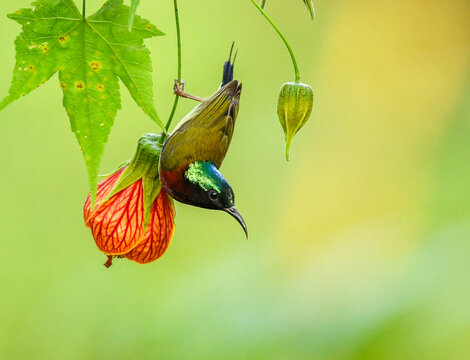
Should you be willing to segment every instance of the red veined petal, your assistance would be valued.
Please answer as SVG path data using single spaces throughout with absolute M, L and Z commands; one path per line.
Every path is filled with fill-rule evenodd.
M 125 257 L 141 264 L 151 263 L 161 257 L 166 251 L 171 241 L 174 231 L 174 217 L 175 213 L 173 205 L 167 194 L 162 189 L 152 205 L 149 223 L 143 239 L 135 248 L 126 254 L 124 254 Z
M 93 210 L 100 206 L 100 202 L 104 200 L 109 194 L 117 183 L 120 176 L 126 167 L 124 167 L 104 180 L 98 184 L 95 208 Z M 89 223 L 89 219 L 91 211 L 90 206 L 90 193 L 89 193 L 85 202 L 83 210 L 83 214 L 86 227 L 90 227 Z
M 104 253 L 116 255 L 125 253 L 131 250 L 142 240 L 143 232 L 144 215 L 143 194 L 141 179 L 119 193 L 115 195 L 94 211 L 90 219 L 90 225 L 94 239 L 99 249 Z
M 103 203 L 97 204 L 95 208 L 90 213 L 89 206 L 89 199 L 87 199 L 84 210 L 85 222 L 91 229 L 96 244 L 101 251 L 109 255 L 119 255 L 130 251 L 142 240 L 143 236 L 144 210 L 142 180 L 138 181 L 113 196 Z M 115 176 L 119 177 L 118 172 L 111 177 L 101 183 L 98 187 L 99 200 L 104 200 L 109 194 L 116 183 Z

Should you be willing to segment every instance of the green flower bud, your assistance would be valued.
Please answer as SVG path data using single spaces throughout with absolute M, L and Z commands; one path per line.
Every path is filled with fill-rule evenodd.
M 296 82 L 290 82 L 282 85 L 278 99 L 278 107 L 277 109 L 279 120 L 284 131 L 286 143 L 286 159 L 289 160 L 290 147 L 294 136 L 304 125 L 309 118 L 313 107 L 313 91 L 310 85 Z
M 303 0 L 305 5 L 307 8 L 310 14 L 312 20 L 314 20 L 315 16 L 315 9 L 313 4 L 313 0 Z

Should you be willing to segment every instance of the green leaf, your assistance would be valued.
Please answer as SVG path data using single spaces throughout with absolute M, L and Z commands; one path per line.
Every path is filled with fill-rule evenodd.
M 128 22 L 129 30 L 130 32 L 132 29 L 133 24 L 135 15 L 137 8 L 140 3 L 140 0 L 132 0 L 130 9 Z
M 81 147 L 88 171 L 90 185 L 93 202 L 95 198 L 97 178 L 101 157 L 117 111 L 121 108 L 118 78 L 122 81 L 139 107 L 163 129 L 163 124 L 158 117 L 153 101 L 152 67 L 149 52 L 143 44 L 143 39 L 164 34 L 148 21 L 136 16 L 131 33 L 128 29 L 129 7 L 123 5 L 121 0 L 111 0 L 104 4 L 102 8 L 85 20 L 72 0 L 40 0 L 33 3 L 35 9 L 21 9 L 7 16 L 22 25 L 22 31 L 15 40 L 16 52 L 16 62 L 9 94 L 0 104 L 0 110 L 19 98 L 29 93 L 41 85 L 57 72 L 63 93 L 63 103 L 71 122 L 71 127 Z

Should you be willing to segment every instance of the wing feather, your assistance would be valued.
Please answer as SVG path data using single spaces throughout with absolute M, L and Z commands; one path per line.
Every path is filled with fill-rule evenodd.
M 219 169 L 228 150 L 233 134 L 235 122 L 237 117 L 242 86 L 235 80 L 221 88 L 212 96 L 208 99 L 200 104 L 183 119 L 166 142 L 162 151 L 160 163 L 162 168 L 170 170 L 198 161 L 212 161 Z

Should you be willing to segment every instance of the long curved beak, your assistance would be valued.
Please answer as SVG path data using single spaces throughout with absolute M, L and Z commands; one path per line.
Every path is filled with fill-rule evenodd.
M 247 227 L 243 218 L 236 208 L 237 207 L 233 206 L 222 210 L 228 213 L 236 219 L 242 227 L 245 233 L 247 238 L 248 238 L 248 236 Z

